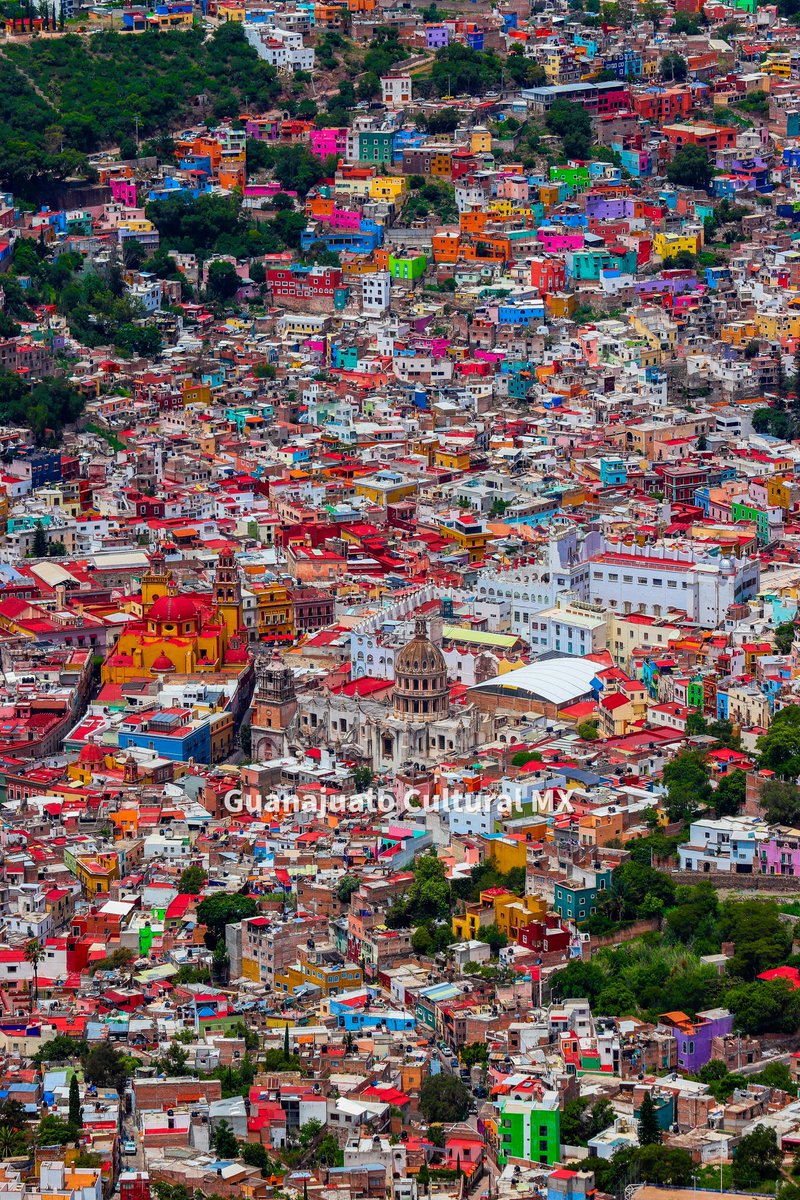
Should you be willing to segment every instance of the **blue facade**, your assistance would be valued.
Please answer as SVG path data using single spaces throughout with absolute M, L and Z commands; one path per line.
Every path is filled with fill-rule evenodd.
M 602 457 L 600 465 L 600 474 L 601 482 L 607 486 L 620 486 L 625 484 L 627 480 L 627 470 L 624 461 L 618 458 L 610 458 Z
M 211 757 L 210 724 L 204 721 L 201 725 L 192 727 L 182 727 L 170 734 L 159 734 L 152 730 L 141 732 L 119 732 L 119 749 L 126 749 L 132 746 L 154 750 L 158 755 L 176 762 L 188 762 L 190 758 L 201 763 L 210 763 Z
M 301 235 L 301 250 L 307 250 L 316 242 L 323 242 L 328 250 L 335 253 L 348 252 L 368 254 L 382 245 L 384 231 L 383 226 L 367 218 L 362 218 L 359 230 L 332 230 L 324 231 L 319 228 L 313 230 L 305 229 Z
M 60 451 L 40 451 L 30 460 L 31 474 L 31 488 L 36 488 L 52 482 L 59 482 L 62 478 L 62 464 Z
M 517 305 L 505 304 L 498 305 L 498 324 L 520 325 L 526 327 L 533 323 L 543 321 L 545 314 L 543 302 L 534 304 L 521 304 Z

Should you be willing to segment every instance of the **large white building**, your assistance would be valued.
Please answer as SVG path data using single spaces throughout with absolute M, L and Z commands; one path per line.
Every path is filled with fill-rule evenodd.
M 554 606 L 562 592 L 571 592 L 575 600 L 588 601 L 590 597 L 590 564 L 587 560 L 589 555 L 603 549 L 600 534 L 589 533 L 579 547 L 577 532 L 573 526 L 555 529 L 542 561 L 536 563 L 482 571 L 477 578 L 473 593 L 480 600 L 509 602 L 510 608 L 510 632 L 523 637 L 539 650 L 553 648 L 539 640 L 543 634 L 534 618 Z
M 624 551 L 607 549 L 592 559 L 590 566 L 590 599 L 621 613 L 639 612 L 658 617 L 674 610 L 685 612 L 689 618 L 708 628 L 716 628 L 724 619 L 729 608 L 754 596 L 758 590 L 760 579 L 760 565 L 758 559 L 728 557 L 685 543 L 662 543 L 626 546 Z

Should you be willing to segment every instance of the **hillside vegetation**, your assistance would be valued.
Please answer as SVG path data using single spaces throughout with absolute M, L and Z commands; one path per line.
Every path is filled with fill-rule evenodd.
M 281 91 L 276 71 L 258 58 L 238 27 L 224 25 L 206 42 L 202 30 L 174 31 L 133 36 L 109 31 L 86 37 L 76 35 L 3 47 L 4 60 L 0 66 L 0 184 L 30 194 L 36 181 L 47 177 L 62 179 L 71 174 L 85 172 L 85 155 L 102 147 L 130 143 L 138 126 L 140 138 L 164 136 L 192 119 L 195 97 L 204 96 L 213 116 L 235 115 L 246 100 L 257 109 L 270 107 Z M 41 89 L 48 101 L 38 96 L 31 83 Z

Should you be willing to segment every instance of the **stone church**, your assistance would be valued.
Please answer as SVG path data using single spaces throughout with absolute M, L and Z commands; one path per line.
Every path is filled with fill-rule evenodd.
M 379 774 L 427 766 L 456 754 L 468 753 L 493 739 L 493 719 L 466 699 L 452 704 L 444 656 L 429 638 L 425 619 L 416 619 L 414 637 L 396 654 L 393 685 L 380 699 L 334 694 L 322 689 L 296 695 L 292 671 L 277 657 L 258 656 L 252 718 L 252 758 L 257 763 L 311 747 L 326 747 L 346 757 L 359 758 Z

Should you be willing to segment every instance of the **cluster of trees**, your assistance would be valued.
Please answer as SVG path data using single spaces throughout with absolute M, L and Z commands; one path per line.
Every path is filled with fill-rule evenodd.
M 146 206 L 146 214 L 160 232 L 162 261 L 169 260 L 168 251 L 172 250 L 197 256 L 201 262 L 215 254 L 231 256 L 236 259 L 254 258 L 286 249 L 299 247 L 301 235 L 306 225 L 306 218 L 301 212 L 294 212 L 291 198 L 279 192 L 271 201 L 275 214 L 272 220 L 256 224 L 252 222 L 234 196 L 203 195 L 195 199 L 179 196 L 153 202 Z M 232 272 L 216 270 L 212 292 L 216 298 L 226 299 L 233 295 L 239 285 L 233 278 Z M 316 163 L 314 179 L 322 178 L 316 171 L 319 162 L 300 146 L 280 148 L 301 153 L 291 156 L 292 163 L 307 157 Z M 284 154 L 276 164 L 276 172 L 286 167 L 290 160 Z M 255 263 L 252 270 L 257 271 L 261 264 Z
M 57 444 L 65 426 L 76 421 L 83 411 L 84 399 L 81 393 L 64 381 L 56 378 L 50 378 L 43 380 L 32 388 L 19 375 L 0 369 L 0 423 L 25 426 L 31 429 L 37 445 Z
M 68 145 L 64 147 L 55 129 L 56 111 L 33 90 L 25 78 L 5 62 L 0 77 L 0 183 L 23 197 L 41 197 L 43 186 L 60 182 L 76 173 L 86 177 L 91 174 L 84 154 Z
M 549 110 L 545 119 L 548 130 L 561 138 L 565 156 L 570 159 L 587 159 L 591 156 L 592 136 L 591 118 L 583 105 L 563 100 L 557 100 Z
M 497 54 L 492 51 L 479 52 L 468 47 L 454 43 L 437 52 L 429 74 L 415 77 L 415 93 L 425 98 L 433 96 L 457 96 L 461 94 L 480 96 L 489 91 L 499 89 L 504 66 Z
M 420 1110 L 429 1122 L 433 1121 L 447 1125 L 464 1120 L 469 1112 L 471 1093 L 460 1078 L 443 1073 L 428 1077 L 421 1090 L 419 1104 Z
M 457 216 L 453 186 L 447 183 L 427 182 L 420 176 L 410 176 L 410 189 L 402 210 L 403 222 L 409 223 L 415 220 L 421 220 L 433 213 L 438 221 L 445 223 L 456 220 Z
M 775 902 L 727 900 L 720 905 L 714 886 L 705 880 L 692 887 L 675 887 L 670 876 L 630 861 L 615 871 L 607 905 L 612 911 L 657 912 L 662 918 L 662 931 L 615 948 L 602 949 L 590 962 L 573 961 L 553 977 L 554 993 L 561 998 L 588 996 L 595 1011 L 616 1015 L 646 1015 L 652 1020 L 664 1011 L 681 1010 L 692 1014 L 723 1003 L 735 1013 L 737 1027 L 746 1033 L 783 1032 L 795 1027 L 800 1017 L 800 998 L 781 980 L 768 983 L 757 978 L 761 971 L 791 961 L 792 929 L 782 920 Z M 725 977 L 700 961 L 702 955 L 719 952 L 723 942 L 733 942 L 734 949 Z
M 257 915 L 258 907 L 256 900 L 252 897 L 238 893 L 224 893 L 205 897 L 197 907 L 198 922 L 207 927 L 206 940 L 207 947 L 215 952 L 220 945 L 224 951 L 225 937 L 225 927 L 230 923 L 236 923 Z
M 690 144 L 681 148 L 674 154 L 667 167 L 667 177 L 671 183 L 692 188 L 708 190 L 712 173 L 712 167 L 706 150 L 699 146 Z
M 137 125 L 141 135 L 164 134 L 191 115 L 195 95 L 207 94 L 217 117 L 235 114 L 245 98 L 262 110 L 270 107 L 282 91 L 276 70 L 260 60 L 239 27 L 231 23 L 221 26 L 207 42 L 202 30 L 168 31 L 155 37 L 130 38 L 112 31 L 98 33 L 90 39 L 70 35 L 55 41 L 8 46 L 8 55 L 52 100 L 52 108 L 40 101 L 30 112 L 36 119 L 26 132 L 40 135 L 43 150 L 45 133 L 54 149 L 61 144 L 80 155 L 104 145 L 125 143 L 125 149 L 136 148 L 132 141 Z M 0 158 L 6 157 L 0 142 Z
M 589 1139 L 602 1132 L 613 1124 L 616 1117 L 615 1111 L 608 1100 L 600 1099 L 591 1104 L 587 1097 L 568 1101 L 564 1108 L 561 1119 L 561 1144 L 574 1147 L 588 1145 Z

